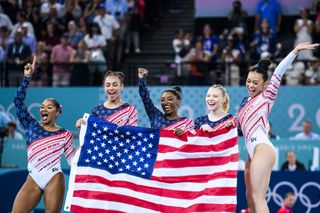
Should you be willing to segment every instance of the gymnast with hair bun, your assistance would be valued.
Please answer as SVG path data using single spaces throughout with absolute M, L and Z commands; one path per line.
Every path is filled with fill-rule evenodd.
M 146 85 L 146 78 L 148 74 L 148 70 L 143 68 L 138 68 L 139 86 L 139 93 L 150 121 L 151 128 L 167 130 L 173 130 L 176 135 L 180 136 L 186 131 L 190 131 L 194 129 L 194 124 L 192 119 L 184 117 L 178 114 L 178 109 L 181 102 L 182 95 L 182 91 L 180 87 L 174 87 L 165 90 L 162 94 L 160 98 L 161 105 L 163 112 L 162 112 L 157 108 L 154 105 L 150 97 L 150 95 Z
M 276 153 L 273 145 L 268 138 L 269 127 L 268 116 L 276 99 L 282 76 L 290 65 L 294 60 L 300 51 L 315 49 L 320 44 L 300 43 L 284 58 L 276 68 L 268 84 L 268 69 L 271 61 L 267 59 L 260 60 L 258 64 L 250 68 L 246 81 L 246 85 L 249 96 L 244 99 L 241 104 L 238 113 L 239 124 L 243 133 L 247 150 L 249 155 L 246 165 L 245 172 L 245 180 L 247 195 L 247 201 L 251 213 L 267 213 L 269 211 L 265 197 L 268 189 L 271 173 L 273 167 L 276 159 Z
M 69 164 L 70 165 L 76 150 L 73 144 L 73 137 L 71 132 L 57 125 L 56 120 L 62 112 L 62 107 L 57 100 L 50 98 L 45 99 L 42 103 L 39 114 L 42 122 L 40 123 L 30 114 L 24 103 L 28 87 L 35 69 L 36 58 L 34 56 L 32 66 L 29 62 L 24 68 L 24 75 L 18 88 L 15 95 L 14 102 L 16 109 L 17 116 L 25 131 L 28 162 L 28 170 L 29 174 L 25 182 L 16 196 L 12 209 L 12 213 L 29 212 L 39 203 L 43 194 L 44 200 L 45 212 L 61 212 L 65 188 L 65 182 L 60 163 L 61 157 L 64 154 Z

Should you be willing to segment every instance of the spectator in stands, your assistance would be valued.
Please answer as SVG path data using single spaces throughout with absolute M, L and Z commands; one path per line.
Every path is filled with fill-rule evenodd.
M 280 209 L 278 209 L 277 213 L 293 213 L 292 209 L 294 205 L 295 204 L 296 198 L 293 192 L 289 192 L 285 194 L 282 206 Z
M 6 27 L 6 30 L 7 28 L 9 32 L 12 30 L 13 26 L 12 22 L 9 17 L 9 16 L 4 13 L 1 10 L 0 12 L 0 28 L 4 26 Z
M 79 20 L 82 15 L 82 9 L 78 3 L 78 0 L 64 0 L 64 2 L 62 16 L 66 24 L 73 20 Z
M 259 1 L 256 8 L 255 27 L 256 31 L 258 31 L 261 24 L 263 20 L 267 20 L 269 24 L 271 30 L 276 33 L 279 33 L 282 20 L 282 11 L 281 6 L 278 2 L 277 0 L 259 0 Z
M 303 76 L 305 72 L 305 66 L 303 62 L 299 61 L 294 63 L 293 63 L 290 71 L 286 72 L 285 79 L 286 77 L 286 85 L 297 85 L 302 83 L 303 81 Z
M 320 1 L 318 0 L 314 0 L 311 8 L 314 10 L 316 14 L 315 19 L 315 37 L 314 37 L 317 43 L 318 42 L 320 41 Z
M 312 42 L 312 38 L 313 24 L 311 20 L 309 19 L 308 18 L 309 12 L 310 11 L 305 8 L 302 7 L 300 10 L 300 14 L 301 18 L 296 20 L 294 27 L 294 31 L 296 32 L 295 46 L 300 43 L 307 42 L 313 43 Z M 298 60 L 308 60 L 313 59 L 313 51 L 311 50 L 307 50 L 300 53 L 297 57 Z
M 250 45 L 251 47 L 255 47 L 254 57 L 257 58 L 262 58 L 267 55 L 273 57 L 277 56 L 279 53 L 281 49 L 281 43 L 278 42 L 278 39 L 276 34 L 273 30 L 269 28 L 269 23 L 267 19 L 263 19 L 261 23 L 260 29 L 259 31 L 255 33 L 255 37 L 253 41 Z
M 22 30 L 20 28 L 15 34 L 15 39 L 13 43 L 9 44 L 7 54 L 7 58 L 6 60 L 8 64 L 7 69 L 8 75 L 8 80 L 7 84 L 11 86 L 15 86 L 19 84 L 19 80 L 22 76 L 21 69 L 23 69 L 23 65 L 28 61 L 30 60 L 31 56 L 31 50 L 29 46 L 25 44 L 22 40 L 23 36 Z
M 22 11 L 18 11 L 16 16 L 17 20 L 17 22 L 13 27 L 12 31 L 11 32 L 11 36 L 14 37 L 16 32 L 19 30 L 17 29 L 21 29 L 22 25 L 23 25 L 28 28 L 27 32 L 29 32 L 27 33 L 33 36 L 35 36 L 34 28 L 32 24 L 28 21 L 26 20 L 26 16 L 24 12 Z
M 50 61 L 53 65 L 53 71 L 52 69 L 53 75 L 53 79 L 52 85 L 55 86 L 67 86 L 69 85 L 70 75 L 70 67 L 69 60 L 70 62 L 71 53 L 75 50 L 69 45 L 68 38 L 69 37 L 67 33 L 64 33 L 61 38 L 60 40 L 60 44 L 57 45 L 53 47 L 51 54 Z
M 55 7 L 51 7 L 49 11 L 49 15 L 44 18 L 40 20 L 42 21 L 41 24 L 43 29 L 46 29 L 46 27 L 49 23 L 53 23 L 55 27 L 55 30 L 58 36 L 62 35 L 66 30 L 65 22 L 64 21 L 63 17 L 59 17 L 58 15 L 57 8 Z M 43 35 L 43 32 L 42 33 Z
M 240 76 L 238 63 L 240 62 L 240 52 L 239 50 L 235 48 L 235 42 L 232 36 L 229 36 L 227 40 L 227 44 L 225 48 L 222 51 L 221 58 L 221 62 L 225 64 L 225 81 L 227 85 L 239 85 L 239 82 Z
M 175 53 L 175 58 L 174 60 L 176 64 L 180 64 L 186 56 L 189 53 L 191 44 L 189 40 L 185 37 L 185 33 L 184 32 L 181 28 L 177 30 L 176 34 L 176 38 L 173 39 L 172 44 L 173 49 Z
M 56 24 L 52 23 L 49 22 L 45 29 L 47 29 L 46 30 L 43 37 L 42 37 L 41 41 L 45 42 L 46 46 L 46 51 L 50 53 L 51 52 L 53 47 L 60 43 L 60 39 L 58 33 L 56 29 Z
M 19 132 L 17 130 L 17 126 L 15 122 L 11 121 L 7 123 L 8 134 L 7 139 L 18 140 L 23 140 L 23 135 Z
M 48 19 L 50 15 L 51 17 L 52 10 L 55 10 L 57 14 L 57 15 L 60 19 L 63 15 L 63 5 L 61 4 L 55 0 L 48 0 L 46 1 L 42 1 L 41 8 L 40 6 L 40 11 L 41 19 Z
M 211 54 L 210 52 L 204 50 L 202 41 L 198 39 L 195 43 L 194 48 L 192 48 L 186 57 L 186 61 L 190 63 L 189 67 L 188 84 L 191 85 L 202 85 L 206 83 L 206 74 L 207 68 L 206 63 L 210 60 Z
M 33 35 L 28 33 L 28 28 L 26 24 L 24 24 L 26 23 L 22 24 L 21 29 L 23 36 L 23 38 L 22 39 L 25 44 L 29 46 L 32 54 L 35 54 L 37 42 L 36 37 Z
M 3 27 L 0 27 L 0 44 L 4 51 L 7 52 L 7 51 L 9 44 L 13 42 L 14 41 L 10 35 L 9 29 L 5 26 L 1 26 Z
M 4 128 L 7 127 L 8 122 L 12 121 L 11 120 L 9 116 L 7 115 L 8 114 L 2 111 L 0 111 L 0 128 Z
M 303 163 L 299 162 L 296 158 L 294 151 L 288 151 L 286 154 L 286 161 L 282 164 L 281 169 L 281 171 L 296 171 L 298 170 L 305 171 L 305 167 L 304 167 Z
M 309 61 L 308 64 L 309 65 L 308 68 L 305 73 L 306 83 L 306 85 L 319 85 L 320 83 L 320 66 L 319 59 L 314 59 L 316 60 Z
M 79 32 L 83 33 L 85 36 L 87 32 L 87 22 L 85 18 L 86 17 L 81 17 L 79 20 Z
M 90 24 L 93 23 L 94 17 L 95 19 L 97 9 L 98 9 L 100 4 L 100 0 L 92 0 L 94 1 L 89 1 L 89 2 L 86 6 L 84 10 L 83 17 L 84 17 L 86 22 Z
M 102 75 L 106 72 L 108 68 L 106 65 L 106 61 L 105 57 L 103 53 L 103 50 L 106 46 L 106 41 L 104 37 L 101 34 L 99 26 L 97 23 L 93 23 L 89 29 L 88 33 L 84 38 L 86 45 L 90 51 L 90 58 L 89 63 L 90 61 L 89 69 L 91 73 L 93 76 L 92 84 L 95 85 L 101 85 L 101 79 L 103 79 Z
M 272 128 L 272 124 L 273 123 L 269 122 L 269 132 L 268 133 L 269 139 L 275 140 L 279 140 L 280 138 L 280 136 L 274 133 Z
M 304 120 L 303 123 L 303 132 L 297 134 L 291 139 L 300 140 L 318 140 L 320 139 L 320 135 L 316 133 L 312 132 L 312 122 L 309 120 Z
M 77 47 L 72 53 L 70 59 L 70 63 L 72 63 L 73 64 L 71 70 L 71 76 L 70 85 L 73 86 L 85 86 L 89 85 L 90 81 L 90 77 L 88 65 L 89 60 L 90 56 L 90 51 L 88 50 L 84 40 L 80 40 L 77 45 Z
M 141 52 L 140 47 L 140 32 L 139 32 L 143 25 L 144 18 L 145 2 L 144 0 L 128 0 L 128 25 L 126 37 L 126 46 L 125 53 L 129 53 L 129 52 L 131 48 L 131 41 L 133 38 L 133 44 L 135 53 L 139 53 Z
M 234 28 L 242 28 L 245 32 L 247 29 L 246 19 L 247 17 L 247 12 L 244 10 L 243 10 L 241 1 L 237 0 L 235 0 L 232 4 L 233 8 L 228 17 L 229 25 L 229 31 L 233 31 Z
M 209 23 L 205 24 L 203 28 L 202 43 L 203 50 L 210 54 L 209 57 L 209 61 L 216 61 L 218 58 L 218 51 L 219 47 L 218 45 L 219 41 L 217 37 L 216 36 L 212 34 L 212 29 L 210 25 Z
M 68 26 L 68 30 L 69 42 L 72 47 L 75 48 L 77 47 L 78 42 L 84 38 L 85 34 L 81 33 L 83 32 L 78 31 L 78 28 L 75 21 L 71 20 L 70 22 L 69 20 Z
M 35 25 L 34 31 L 35 29 L 35 36 L 36 38 L 40 38 L 41 32 L 41 28 L 36 26 L 40 26 L 41 22 L 40 17 L 40 4 L 33 0 L 26 0 L 23 6 L 25 15 L 26 15 L 26 20 L 30 22 L 34 27 Z
M 101 4 L 100 6 L 99 4 L 98 12 L 96 16 L 93 21 L 98 24 L 98 25 L 103 36 L 105 40 L 106 46 L 104 45 L 103 49 L 104 55 L 105 55 L 108 62 L 108 67 L 111 68 L 112 66 L 113 60 L 115 56 L 116 46 L 115 48 L 116 42 L 116 38 L 117 30 L 119 30 L 120 26 L 120 25 L 116 18 L 112 15 L 107 13 L 105 9 L 105 5 Z
M 36 63 L 37 65 L 35 69 L 36 69 L 33 75 L 32 76 L 32 81 L 30 82 L 30 86 L 47 86 L 48 84 L 47 80 L 48 82 L 49 62 L 49 56 L 47 52 L 45 50 L 46 46 L 44 42 L 40 41 L 37 43 L 36 54 L 35 52 L 36 58 Z
M 106 0 L 105 3 L 105 7 L 108 12 L 116 18 L 120 25 L 120 27 L 118 31 L 117 30 L 117 35 L 115 45 L 115 53 L 114 51 L 115 57 L 114 56 L 115 61 L 111 64 L 113 65 L 112 69 L 115 70 L 119 69 L 120 63 L 122 59 L 122 56 L 124 39 L 126 32 L 127 28 L 128 6 L 127 0 Z

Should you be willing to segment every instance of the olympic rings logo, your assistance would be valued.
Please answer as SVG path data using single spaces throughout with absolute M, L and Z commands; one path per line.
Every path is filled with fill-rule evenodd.
M 302 205 L 306 207 L 307 209 L 306 213 L 308 213 L 314 208 L 316 208 L 320 206 L 320 200 L 314 204 L 306 194 L 304 194 L 304 190 L 308 187 L 314 187 L 318 189 L 319 192 L 320 190 L 320 184 L 315 182 L 308 182 L 302 185 L 299 191 L 298 190 L 295 185 L 290 182 L 286 181 L 282 181 L 278 183 L 273 187 L 273 191 L 270 187 L 268 190 L 266 197 L 267 202 L 268 202 L 272 199 L 279 206 L 281 206 L 283 202 L 283 198 L 277 191 L 280 187 L 284 186 L 288 187 L 292 189 L 291 191 L 295 194 L 296 198 L 300 201 Z

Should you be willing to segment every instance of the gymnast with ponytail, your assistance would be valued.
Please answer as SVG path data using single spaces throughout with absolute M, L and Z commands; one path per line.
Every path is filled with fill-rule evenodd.
M 282 76 L 294 60 L 300 51 L 315 49 L 320 44 L 300 43 L 284 58 L 276 68 L 269 82 L 268 81 L 268 71 L 271 61 L 267 59 L 260 60 L 258 64 L 250 68 L 246 81 L 246 85 L 249 97 L 244 98 L 240 106 L 237 117 L 244 137 L 246 146 L 249 156 L 246 163 L 245 174 L 245 178 L 247 201 L 251 213 L 267 213 L 269 211 L 265 197 L 268 189 L 271 173 L 273 167 L 276 159 L 276 153 L 273 145 L 268 138 L 269 125 L 268 116 L 276 99 Z
M 195 123 L 195 129 L 200 129 L 205 132 L 210 132 L 221 129 L 222 128 L 231 126 L 231 125 L 236 123 L 236 118 L 230 114 L 228 113 L 230 100 L 227 92 L 225 88 L 221 85 L 213 85 L 208 89 L 205 100 L 207 108 L 209 112 L 209 114 L 196 118 Z

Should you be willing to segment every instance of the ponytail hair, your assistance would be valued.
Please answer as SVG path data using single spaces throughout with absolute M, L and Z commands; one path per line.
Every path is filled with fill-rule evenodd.
M 209 89 L 211 88 L 213 89 L 217 88 L 218 89 L 222 92 L 222 96 L 226 98 L 226 100 L 223 104 L 222 106 L 222 110 L 227 113 L 229 109 L 230 101 L 229 95 L 228 94 L 226 88 L 219 84 L 214 84 L 216 85 L 212 85 Z
M 181 87 L 177 86 L 175 86 L 171 88 L 164 91 L 162 94 L 166 92 L 170 92 L 177 97 L 178 100 L 181 100 L 182 95 L 182 91 Z
M 269 65 L 270 67 L 271 61 L 268 59 L 263 59 L 259 60 L 258 64 L 254 66 L 249 69 L 249 72 L 256 72 L 262 75 L 263 76 L 263 80 L 266 81 L 267 81 L 269 76 L 268 75 Z
M 124 73 L 119 71 L 107 71 L 104 76 L 104 81 L 102 82 L 105 82 L 106 78 L 110 76 L 114 76 L 118 77 L 121 83 L 123 84 L 124 82 Z
M 52 98 L 48 98 L 44 100 L 44 102 L 47 101 L 51 101 L 54 105 L 59 113 L 61 114 L 62 112 L 62 106 L 56 99 Z

